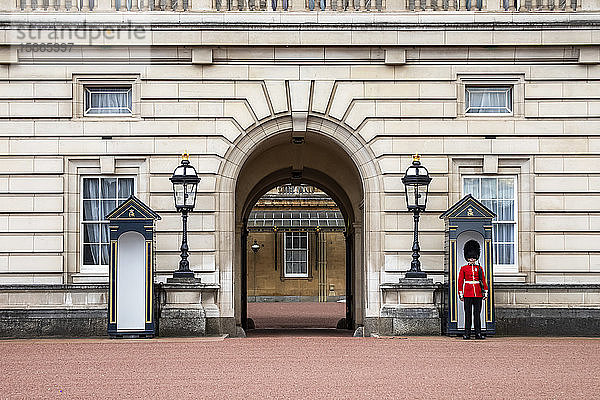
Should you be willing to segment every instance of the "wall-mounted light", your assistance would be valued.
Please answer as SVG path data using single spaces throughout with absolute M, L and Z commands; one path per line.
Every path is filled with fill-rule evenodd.
M 256 254 L 259 250 L 260 249 L 260 245 L 257 242 L 255 238 L 253 245 L 252 243 L 251 247 L 252 251 Z

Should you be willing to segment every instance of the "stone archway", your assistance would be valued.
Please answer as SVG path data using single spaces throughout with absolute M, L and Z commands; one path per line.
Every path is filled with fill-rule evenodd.
M 381 264 L 381 228 L 380 187 L 378 167 L 374 157 L 364 142 L 342 127 L 328 120 L 310 116 L 302 144 L 295 144 L 293 140 L 291 117 L 287 116 L 266 122 L 240 138 L 226 154 L 219 183 L 219 234 L 220 252 L 219 257 L 221 285 L 219 304 L 222 317 L 234 317 L 236 325 L 242 325 L 244 301 L 242 275 L 243 264 L 242 247 L 245 219 L 258 198 L 269 189 L 283 183 L 307 183 L 324 189 L 339 205 L 349 226 L 347 231 L 352 234 L 347 247 L 351 250 L 353 299 L 351 303 L 354 326 L 362 325 L 367 314 L 379 314 L 379 287 L 371 287 Z

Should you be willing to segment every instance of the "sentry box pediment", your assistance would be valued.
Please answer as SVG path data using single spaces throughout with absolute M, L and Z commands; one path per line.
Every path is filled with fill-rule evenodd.
M 162 218 L 149 207 L 135 196 L 131 195 L 128 199 L 112 211 L 106 216 L 106 220 L 134 221 L 139 220 L 159 220 Z
M 449 209 L 447 211 L 440 215 L 440 219 L 457 219 L 491 219 L 495 218 L 495 214 L 470 194 L 469 194 L 456 203 Z
M 496 215 L 479 201 L 469 194 L 456 203 L 439 217 L 445 220 L 445 270 L 448 275 L 448 318 L 447 331 L 449 335 L 464 333 L 464 312 L 463 305 L 458 296 L 458 274 L 462 266 L 466 264 L 463 251 L 466 241 L 475 240 L 479 243 L 481 250 L 479 263 L 483 268 L 489 289 L 489 298 L 483 303 L 481 316 L 482 326 L 482 332 L 489 334 L 495 333 L 495 321 L 493 275 L 493 247 L 492 243 L 493 231 L 493 220 Z
M 155 221 L 161 217 L 140 200 L 132 195 L 104 218 L 109 219 L 110 243 L 108 325 L 108 334 L 112 337 L 149 337 L 154 336 L 156 330 L 153 285 L 154 265 Z

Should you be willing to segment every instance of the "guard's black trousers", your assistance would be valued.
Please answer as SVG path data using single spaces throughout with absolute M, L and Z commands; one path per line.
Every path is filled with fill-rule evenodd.
M 474 329 L 476 334 L 481 334 L 481 321 L 480 316 L 482 305 L 482 297 L 464 297 L 465 324 L 465 335 L 471 335 L 471 328 L 472 320 L 474 323 Z M 474 316 L 474 322 L 472 317 Z

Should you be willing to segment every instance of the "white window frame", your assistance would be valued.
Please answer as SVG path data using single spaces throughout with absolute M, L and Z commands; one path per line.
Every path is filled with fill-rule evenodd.
M 104 117 L 106 116 L 110 117 L 129 116 L 133 115 L 133 90 L 132 85 L 84 85 L 84 95 L 83 100 L 84 112 L 84 116 Z M 93 110 L 87 105 L 88 95 L 91 97 L 92 93 L 91 89 L 105 89 L 108 93 L 112 89 L 128 89 L 127 92 L 129 99 L 129 104 L 126 105 L 126 107 L 120 107 L 117 109 L 125 109 L 129 112 L 125 113 L 113 113 L 109 112 L 103 113 L 91 113 L 90 110 Z
M 465 85 L 465 105 L 464 114 L 470 116 L 477 116 L 481 115 L 490 116 L 512 116 L 514 112 L 514 87 L 511 85 L 469 85 Z M 470 106 L 470 98 L 471 94 L 470 89 L 485 89 L 497 91 L 503 91 L 506 93 L 505 104 L 504 106 L 508 112 L 470 112 L 470 110 L 476 108 Z M 480 107 L 479 109 L 484 109 L 487 107 Z M 498 108 L 497 106 L 492 108 Z
M 283 246 L 284 250 L 284 261 L 283 266 L 284 278 L 309 278 L 308 270 L 309 272 L 309 239 L 307 231 L 290 231 L 288 232 L 284 232 L 284 242 Z M 305 263 L 306 271 L 305 273 L 287 273 L 287 254 L 288 250 L 304 250 L 306 254 L 306 259 Z M 306 239 L 306 248 L 292 248 L 288 249 L 287 244 L 287 238 L 288 234 L 297 234 L 300 233 L 304 235 Z
M 470 178 L 512 178 L 514 183 L 514 199 L 513 197 L 514 205 L 514 219 L 511 223 L 513 224 L 514 250 L 513 258 L 514 264 L 494 264 L 494 274 L 505 274 L 516 273 L 518 272 L 519 258 L 519 237 L 518 214 L 518 180 L 516 175 L 501 175 L 497 174 L 493 175 L 477 175 L 463 175 L 461 178 L 461 192 L 463 197 L 469 193 L 465 193 L 465 179 Z M 494 248 L 495 241 L 494 234 L 494 230 L 492 230 L 492 248 Z M 498 221 L 492 221 L 493 225 L 497 225 Z
M 469 73 L 458 73 L 457 76 L 456 94 L 457 98 L 456 106 L 457 116 L 458 119 L 490 118 L 494 119 L 505 118 L 524 119 L 524 74 L 488 73 L 481 74 Z M 466 113 L 466 87 L 512 87 L 512 113 Z
M 80 176 L 79 205 L 79 244 L 78 249 L 79 253 L 80 273 L 108 274 L 108 264 L 102 264 L 92 265 L 84 263 L 84 252 L 83 248 L 84 244 L 84 224 L 89 223 L 99 223 L 101 224 L 110 222 L 106 220 L 102 220 L 90 222 L 84 222 L 84 211 L 83 202 L 84 198 L 83 189 L 83 183 L 84 179 L 95 178 L 101 179 L 104 178 L 115 178 L 119 179 L 128 178 L 133 179 L 133 194 L 137 195 L 137 176 L 128 174 L 126 175 L 102 174 L 88 174 Z M 101 249 L 100 247 L 100 262 L 101 260 Z M 117 191 L 118 189 L 118 180 L 117 182 Z
M 72 114 L 74 120 L 84 120 L 88 121 L 93 120 L 103 121 L 107 120 L 122 121 L 140 120 L 140 100 L 141 84 L 139 74 L 73 74 L 73 97 Z M 131 113 L 107 114 L 87 114 L 85 108 L 85 87 L 104 87 L 108 88 L 117 87 L 131 87 Z

